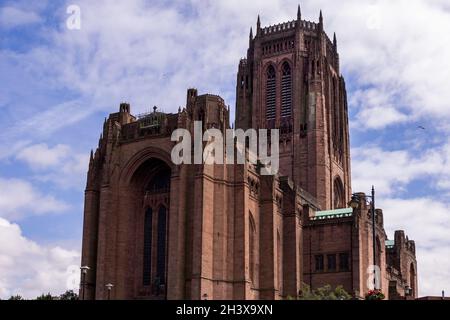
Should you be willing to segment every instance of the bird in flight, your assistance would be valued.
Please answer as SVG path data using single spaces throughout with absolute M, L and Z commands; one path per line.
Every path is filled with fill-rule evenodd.
M 419 129 L 426 130 L 426 128 L 422 126 L 418 126 L 417 128 Z

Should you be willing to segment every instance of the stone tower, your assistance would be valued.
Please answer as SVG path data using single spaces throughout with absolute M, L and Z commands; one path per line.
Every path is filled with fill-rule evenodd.
M 322 210 L 332 209 L 345 207 L 351 193 L 349 139 L 347 100 L 344 78 L 340 74 L 336 35 L 332 42 L 325 32 L 322 11 L 318 23 L 302 20 L 299 5 L 296 20 L 262 28 L 259 15 L 255 35 L 250 28 L 249 46 L 246 59 L 240 61 L 237 77 L 236 118 L 236 128 L 272 129 L 276 128 L 280 130 L 280 174 L 290 176 L 297 185 L 316 197 Z

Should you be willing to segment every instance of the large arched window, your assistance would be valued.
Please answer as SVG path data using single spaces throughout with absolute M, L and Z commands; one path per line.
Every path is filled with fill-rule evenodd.
M 166 230 L 167 220 L 166 209 L 163 205 L 159 208 L 158 215 L 157 238 L 157 271 L 156 275 L 160 284 L 165 284 L 166 272 Z
M 143 269 L 143 286 L 147 286 L 151 285 L 151 271 L 152 237 L 152 209 L 148 208 L 145 213 L 144 222 L 144 246 Z
M 266 81 L 266 120 L 274 120 L 276 116 L 276 75 L 274 67 L 271 65 L 267 68 Z
M 253 283 L 255 281 L 256 263 L 256 251 L 255 247 L 256 237 L 256 227 L 255 222 L 251 213 L 250 211 L 249 213 L 249 259 L 250 275 L 250 279 Z
M 150 194 L 156 194 L 165 193 L 169 191 L 170 187 L 170 169 L 168 168 L 163 168 L 153 176 L 149 184 L 147 185 L 146 192 Z
M 334 209 L 344 208 L 345 206 L 345 197 L 344 190 L 341 179 L 338 177 L 334 180 L 333 193 L 334 193 L 333 198 L 333 203 Z
M 138 205 L 143 206 L 144 210 L 142 217 L 141 225 L 143 225 L 142 250 L 142 285 L 147 288 L 142 288 L 144 295 L 163 297 L 166 293 L 167 275 L 167 246 L 168 241 L 167 232 L 168 226 L 170 185 L 171 177 L 171 169 L 164 162 L 152 158 L 147 161 L 137 170 L 133 176 L 136 186 L 141 186 L 143 190 L 143 202 Z
M 291 68 L 288 62 L 284 62 L 282 66 L 281 90 L 281 117 L 283 118 L 291 116 L 292 112 L 292 81 Z

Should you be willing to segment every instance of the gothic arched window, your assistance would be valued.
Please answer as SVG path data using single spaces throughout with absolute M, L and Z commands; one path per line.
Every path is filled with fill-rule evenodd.
M 267 68 L 266 81 L 266 120 L 274 120 L 276 116 L 276 75 L 274 67 L 271 65 Z
M 145 213 L 144 222 L 144 248 L 143 271 L 143 286 L 147 286 L 151 284 L 151 271 L 152 237 L 152 209 L 148 208 Z
M 344 208 L 345 206 L 345 197 L 344 190 L 341 179 L 338 176 L 334 181 L 333 191 L 334 195 L 333 200 L 334 209 Z
M 253 283 L 255 279 L 256 261 L 256 252 L 255 248 L 256 236 L 256 225 L 252 215 L 250 211 L 249 214 L 249 259 L 250 275 L 250 279 Z
M 141 254 L 137 259 L 141 267 L 142 285 L 143 287 L 139 289 L 144 296 L 153 296 L 166 295 L 167 273 L 167 264 L 168 222 L 170 203 L 169 204 L 170 192 L 171 168 L 164 162 L 155 158 L 149 158 L 137 169 L 133 175 L 132 182 L 133 188 L 142 192 L 141 199 L 133 198 L 138 202 L 138 206 L 143 209 L 137 222 L 141 229 L 138 233 L 136 240 Z
M 337 89 L 337 80 L 333 76 L 332 81 L 332 99 L 331 99 L 333 106 L 332 104 L 333 116 L 333 135 L 336 143 L 338 142 L 339 136 L 339 120 L 340 116 L 338 108 Z
M 284 62 L 282 66 L 281 92 L 281 117 L 290 117 L 292 112 L 292 81 L 291 68 L 288 62 Z
M 282 250 L 281 237 L 279 231 L 277 231 L 277 263 L 278 275 L 277 279 L 279 292 L 281 293 L 282 291 L 283 278 L 282 275 Z
M 158 213 L 157 234 L 157 272 L 156 274 L 158 278 L 160 284 L 165 284 L 166 264 L 166 226 L 167 222 L 166 218 L 166 209 L 164 206 L 160 206 Z
M 156 173 L 152 178 L 146 189 L 147 192 L 153 194 L 165 193 L 169 191 L 170 187 L 170 179 L 171 177 L 169 168 L 163 168 L 163 169 Z

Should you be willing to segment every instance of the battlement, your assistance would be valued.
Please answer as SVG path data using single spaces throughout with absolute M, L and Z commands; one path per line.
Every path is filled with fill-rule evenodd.
M 395 230 L 394 240 L 390 240 L 388 244 L 386 244 L 386 247 L 390 249 L 394 249 L 399 248 L 397 249 L 403 250 L 403 249 L 415 255 L 415 241 L 413 240 L 409 240 L 408 236 L 406 236 L 404 231 L 402 230 L 397 230 L 396 232 Z
M 207 93 L 205 94 L 203 94 L 197 97 L 199 99 L 204 99 L 208 100 L 211 99 L 216 100 L 222 104 L 226 104 L 225 103 L 224 99 L 220 96 L 215 94 Z
M 301 29 L 313 31 L 318 29 L 318 23 L 313 22 L 306 20 L 302 20 L 299 22 L 295 20 L 268 26 L 261 29 L 263 35 L 267 35 L 271 34 L 280 33 L 285 31 L 292 30 L 296 28 L 297 23 L 300 23 L 300 27 Z
M 291 21 L 274 25 L 268 26 L 261 29 L 263 35 L 281 32 L 291 29 L 294 29 L 295 27 L 296 21 L 294 20 L 292 21 Z

